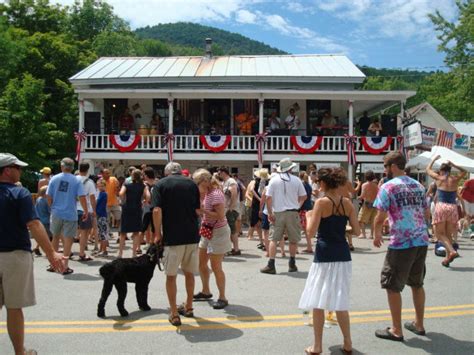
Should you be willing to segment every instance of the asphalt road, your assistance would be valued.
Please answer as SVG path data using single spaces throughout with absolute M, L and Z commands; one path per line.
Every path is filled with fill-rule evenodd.
M 38 305 L 25 309 L 27 347 L 35 349 L 41 354 L 304 354 L 304 348 L 312 343 L 312 329 L 307 323 L 311 320 L 296 307 L 313 257 L 300 254 L 297 259 L 299 273 L 287 273 L 287 258 L 276 257 L 277 276 L 261 274 L 259 270 L 267 261 L 256 247 L 257 242 L 241 238 L 243 257 L 226 257 L 224 267 L 227 277 L 227 294 L 230 304 L 225 310 L 215 310 L 206 302 L 195 303 L 195 319 L 183 319 L 183 326 L 177 329 L 167 322 L 168 308 L 164 287 L 165 277 L 157 268 L 150 286 L 149 300 L 152 310 L 148 312 L 138 311 L 133 284 L 129 285 L 126 306 L 131 315 L 127 318 L 120 318 L 115 305 L 117 296 L 114 290 L 106 306 L 107 319 L 96 318 L 96 310 L 103 282 L 97 270 L 106 260 L 100 258 L 88 263 L 73 261 L 69 265 L 76 271 L 68 277 L 46 272 L 47 260 L 43 257 L 35 257 L 35 274 Z M 403 343 L 380 340 L 374 336 L 374 330 L 391 325 L 385 292 L 379 288 L 379 275 L 386 248 L 375 249 L 369 240 L 356 240 L 356 250 L 353 254 L 353 274 L 351 296 L 351 329 L 355 354 L 474 354 L 474 243 L 466 239 L 461 240 L 460 258 L 456 259 L 449 269 L 440 266 L 441 258 L 435 256 L 431 245 L 427 263 L 428 270 L 425 284 L 427 297 L 426 312 L 426 324 L 427 336 L 417 336 L 407 331 Z M 343 340 L 337 325 L 330 324 L 325 328 L 323 349 L 325 354 L 338 354 Z M 4 309 L 0 324 L 0 354 L 11 354 L 12 350 L 6 330 Z M 403 291 L 404 321 L 412 319 L 414 314 L 410 289 Z M 178 301 L 184 300 L 184 277 L 178 277 Z M 198 278 L 196 292 L 201 286 Z M 211 278 L 213 290 L 215 286 Z

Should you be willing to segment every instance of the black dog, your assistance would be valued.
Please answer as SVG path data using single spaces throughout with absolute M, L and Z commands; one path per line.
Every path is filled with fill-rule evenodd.
M 163 253 L 163 246 L 152 244 L 144 255 L 138 257 L 118 259 L 104 265 L 99 270 L 100 274 L 104 279 L 104 283 L 98 307 L 97 316 L 102 318 L 105 317 L 105 305 L 114 285 L 118 293 L 117 307 L 121 316 L 125 318 L 129 314 L 125 308 L 124 303 L 127 293 L 127 282 L 135 283 L 136 298 L 140 309 L 144 311 L 152 310 L 147 302 L 148 294 L 148 286 L 150 281 L 153 276 L 154 270 L 157 263 L 161 271 L 161 267 L 159 263 Z

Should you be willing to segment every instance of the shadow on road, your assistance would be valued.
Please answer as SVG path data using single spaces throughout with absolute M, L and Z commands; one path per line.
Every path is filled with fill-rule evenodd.
M 262 314 L 258 311 L 250 307 L 241 305 L 230 304 L 223 310 L 227 314 L 227 318 L 231 320 L 238 318 L 237 321 L 248 322 L 254 322 L 258 321 L 258 322 L 263 320 Z
M 222 342 L 228 340 L 239 338 L 243 335 L 243 331 L 235 328 L 232 325 L 219 322 L 211 321 L 205 318 L 195 317 L 195 319 L 198 325 L 196 326 L 189 324 L 184 325 L 177 330 L 177 334 L 184 336 L 187 341 L 191 343 L 212 342 Z M 199 330 L 199 332 L 195 331 Z
M 95 281 L 102 280 L 102 277 L 98 276 L 96 276 L 80 273 L 72 273 L 74 274 L 65 275 L 64 278 L 65 280 L 80 281 Z
M 342 349 L 342 345 L 337 345 L 329 347 L 330 354 L 335 354 L 339 355 L 342 354 L 341 347 Z M 363 352 L 356 350 L 358 349 L 353 348 L 352 350 L 352 354 L 355 355 L 364 354 Z
M 153 309 L 149 311 L 145 311 L 137 310 L 130 312 L 128 317 L 122 317 L 118 316 L 106 317 L 105 319 L 113 320 L 117 322 L 112 325 L 115 330 L 124 331 L 131 329 L 134 322 L 141 319 L 155 315 L 168 314 L 168 311 L 165 309 Z
M 433 332 L 428 332 L 426 337 L 421 338 L 412 338 L 405 341 L 404 344 L 409 347 L 414 348 L 421 349 L 428 353 L 435 354 L 467 354 L 472 353 L 472 349 L 474 348 L 474 342 L 470 341 L 462 341 L 451 337 L 445 334 Z M 424 339 L 429 338 L 426 340 Z
M 450 265 L 449 269 L 453 271 L 464 272 L 472 272 L 474 271 L 474 267 L 460 267 L 452 266 Z

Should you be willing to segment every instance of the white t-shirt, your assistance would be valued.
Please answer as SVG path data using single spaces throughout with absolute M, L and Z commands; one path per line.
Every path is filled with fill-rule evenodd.
M 298 202 L 298 198 L 307 196 L 304 186 L 301 180 L 295 176 L 287 173 L 278 173 L 272 178 L 270 180 L 267 191 L 267 196 L 272 197 L 272 206 L 274 212 L 282 212 L 288 210 L 296 210 L 300 208 L 300 203 Z
M 298 129 L 300 124 L 300 122 L 298 118 L 299 117 L 295 115 L 295 116 L 288 115 L 285 120 L 285 122 L 289 129 Z
M 85 176 L 79 176 L 81 175 L 75 177 L 82 183 L 86 199 L 88 208 L 88 212 L 91 213 L 93 212 L 92 206 L 90 200 L 90 195 L 92 195 L 96 196 L 96 188 L 94 183 L 89 177 Z M 79 201 L 77 201 L 77 210 L 82 211 L 83 211 L 83 209 Z

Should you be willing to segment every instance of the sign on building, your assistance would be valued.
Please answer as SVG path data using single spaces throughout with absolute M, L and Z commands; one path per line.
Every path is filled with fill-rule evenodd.
M 415 122 L 409 124 L 403 127 L 404 147 L 412 147 L 417 145 L 422 144 L 422 127 L 420 122 L 419 121 L 415 121 Z

